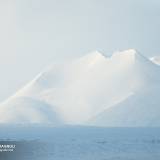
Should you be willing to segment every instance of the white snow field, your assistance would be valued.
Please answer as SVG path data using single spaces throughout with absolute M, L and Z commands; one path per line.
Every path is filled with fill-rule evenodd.
M 111 57 L 107 57 L 96 51 L 85 56 L 62 64 L 56 64 L 49 67 L 41 73 L 29 83 L 12 96 L 2 103 L 0 105 L 0 123 L 26 123 L 30 124 L 35 123 L 50 123 L 56 126 L 65 124 L 78 125 L 106 126 L 115 127 L 145 127 L 160 126 L 160 101 L 159 97 L 160 93 L 160 66 L 153 61 L 145 57 L 132 48 L 128 50 L 114 53 Z
M 154 63 L 158 65 L 160 65 L 160 56 L 153 56 L 155 57 L 151 57 L 150 60 Z

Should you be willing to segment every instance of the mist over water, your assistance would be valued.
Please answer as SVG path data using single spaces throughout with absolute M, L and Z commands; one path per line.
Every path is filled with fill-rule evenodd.
M 149 160 L 156 160 L 160 158 L 160 128 L 109 128 L 91 127 L 69 126 L 56 127 L 46 126 L 21 126 L 4 126 L 0 126 L 2 131 L 0 135 L 0 144 L 16 144 L 15 152 L 0 152 L 0 158 L 7 160 L 29 160 L 50 160 L 54 159 L 59 160 L 91 160 L 89 159 L 97 160 L 101 160 L 105 159 L 112 160 L 131 160 L 129 159 L 138 160 L 144 159 Z

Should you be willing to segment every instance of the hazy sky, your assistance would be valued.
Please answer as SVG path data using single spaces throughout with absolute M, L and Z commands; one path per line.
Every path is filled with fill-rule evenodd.
M 158 0 L 0 0 L 0 76 L 0 100 L 3 100 L 12 94 L 30 80 L 46 66 L 55 62 L 83 55 L 94 50 L 98 50 L 105 54 L 111 54 L 113 51 L 131 48 L 136 48 L 143 54 L 147 56 L 160 55 L 160 1 Z

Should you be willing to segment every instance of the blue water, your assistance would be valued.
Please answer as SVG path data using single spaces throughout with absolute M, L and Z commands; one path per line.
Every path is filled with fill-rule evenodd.
M 160 128 L 106 128 L 94 127 L 72 126 L 53 127 L 51 126 L 12 126 L 2 125 L 0 128 L 0 139 L 4 141 L 10 141 L 17 144 L 16 154 L 12 153 L 6 160 L 13 159 L 34 160 L 160 160 Z M 1 152 L 0 155 L 4 155 Z

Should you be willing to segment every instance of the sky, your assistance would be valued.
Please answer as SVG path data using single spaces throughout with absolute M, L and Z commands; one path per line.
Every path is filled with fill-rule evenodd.
M 159 44 L 160 40 L 160 0 L 87 0 L 9 0 L 0 0 L 0 80 L 0 101 L 2 101 L 13 94 L 31 80 L 48 65 L 54 63 L 82 56 L 92 51 L 97 50 L 107 55 L 111 55 L 113 51 L 135 48 L 144 55 L 148 57 L 155 55 L 160 55 L 160 48 Z

